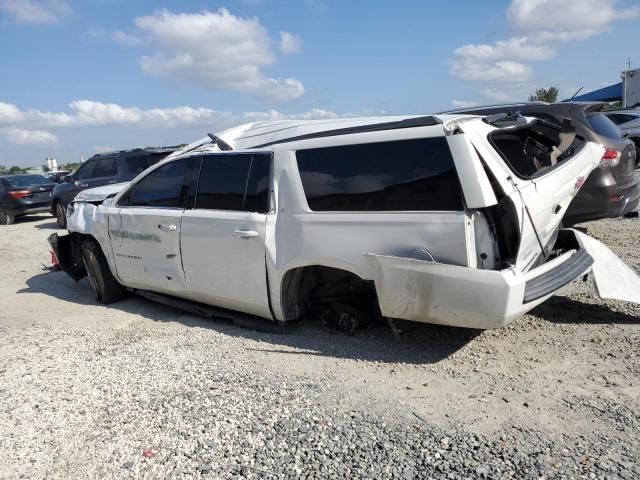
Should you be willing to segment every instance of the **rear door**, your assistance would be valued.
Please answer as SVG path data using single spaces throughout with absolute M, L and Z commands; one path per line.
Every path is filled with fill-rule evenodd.
M 180 254 L 180 232 L 182 215 L 186 204 L 194 162 L 193 158 L 186 158 L 167 163 L 152 171 L 132 186 L 126 194 L 119 199 L 116 211 L 109 219 L 109 227 L 117 273 L 124 284 L 130 287 L 137 288 L 175 295 L 182 295 L 186 289 Z
M 263 317 L 270 318 L 265 260 L 265 229 L 269 206 L 272 154 L 221 153 L 203 156 L 194 208 L 186 211 L 182 219 L 181 240 L 182 260 L 187 281 L 194 300 Z
M 561 137 L 538 122 L 508 128 L 496 129 L 478 120 L 462 124 L 463 129 L 508 196 L 518 206 L 517 210 L 521 227 L 521 240 L 515 265 L 525 271 L 532 267 L 541 255 L 543 250 L 551 247 L 558 228 L 569 205 L 590 173 L 597 165 L 602 155 L 602 147 L 577 138 L 572 142 L 565 155 L 559 156 L 556 163 L 550 162 L 550 156 L 543 151 L 547 148 L 551 151 L 561 146 Z

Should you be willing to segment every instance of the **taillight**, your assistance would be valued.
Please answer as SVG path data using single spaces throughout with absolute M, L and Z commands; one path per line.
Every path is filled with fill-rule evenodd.
M 20 190 L 16 191 L 9 191 L 8 193 L 12 198 L 16 199 L 20 199 L 25 198 L 31 195 L 31 191 L 27 190 Z
M 604 153 L 598 166 L 601 168 L 613 167 L 619 164 L 622 154 L 623 153 L 615 149 L 606 149 Z

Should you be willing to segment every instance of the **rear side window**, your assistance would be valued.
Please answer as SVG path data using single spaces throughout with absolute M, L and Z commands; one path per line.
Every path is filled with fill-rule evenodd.
M 117 175 L 116 158 L 103 158 L 98 161 L 95 167 L 93 174 L 93 178 L 113 177 Z
M 622 134 L 618 127 L 605 115 L 601 113 L 587 114 L 587 120 L 590 126 L 596 134 L 612 139 L 617 140 L 622 140 Z
M 195 208 L 200 209 L 235 211 L 250 211 L 264 213 L 268 211 L 268 200 L 269 178 L 271 159 L 270 155 L 222 154 L 205 156 L 203 158 L 196 199 Z
M 133 206 L 182 208 L 185 203 L 189 182 L 184 179 L 190 172 L 191 159 L 187 158 L 174 161 L 166 164 L 158 168 L 139 181 L 135 186 L 130 200 L 129 205 Z
M 429 138 L 301 150 L 296 153 L 298 165 L 304 190 L 310 209 L 316 211 L 459 211 L 463 209 L 461 189 L 449 147 L 444 137 Z

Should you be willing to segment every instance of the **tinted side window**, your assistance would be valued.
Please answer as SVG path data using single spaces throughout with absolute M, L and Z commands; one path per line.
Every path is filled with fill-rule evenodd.
M 219 155 L 204 156 L 197 191 L 195 208 L 202 209 L 243 211 L 244 197 L 251 161 L 251 155 L 239 155 L 225 154 Z
M 314 211 L 458 211 L 463 209 L 461 190 L 451 154 L 445 137 L 432 138 L 301 150 L 296 153 L 302 181 L 309 206 Z
M 189 183 L 185 181 L 185 176 L 189 173 L 191 162 L 189 158 L 174 161 L 164 165 L 150 173 L 135 185 L 129 204 L 133 206 L 172 207 L 183 208 Z
M 254 155 L 252 159 L 251 168 L 247 185 L 244 206 L 244 211 L 263 213 L 267 213 L 269 209 L 270 174 L 271 166 L 271 155 Z
M 94 161 L 88 161 L 79 168 L 74 175 L 75 179 L 80 180 L 84 180 L 94 178 L 94 171 L 97 161 L 93 160 Z
M 126 157 L 124 161 L 126 168 L 129 173 L 130 178 L 133 178 L 151 166 L 154 165 L 168 155 L 166 152 L 161 154 L 148 154 L 138 155 Z
M 116 158 L 104 158 L 99 160 L 97 164 L 93 173 L 93 177 L 95 178 L 112 177 L 117 175 Z

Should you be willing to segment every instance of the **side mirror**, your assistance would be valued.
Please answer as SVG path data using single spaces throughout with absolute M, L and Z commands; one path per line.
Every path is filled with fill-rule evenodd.
M 72 175 L 66 175 L 62 177 L 63 182 L 68 183 L 73 183 L 73 179 Z

